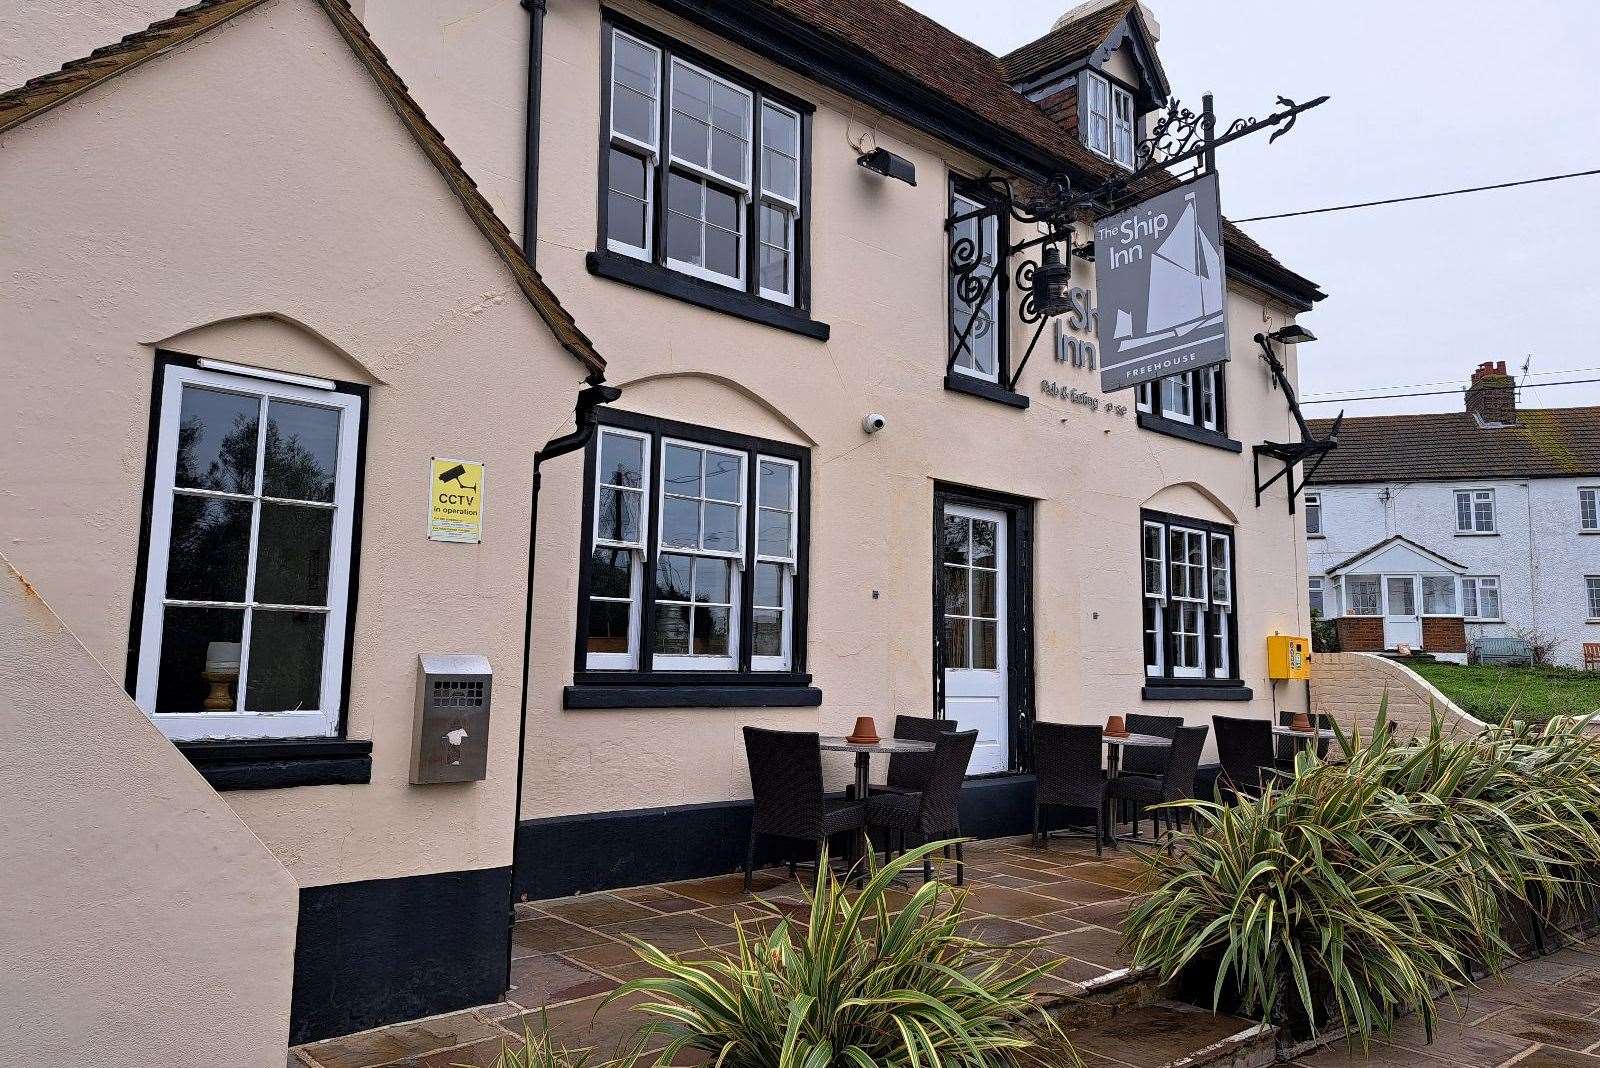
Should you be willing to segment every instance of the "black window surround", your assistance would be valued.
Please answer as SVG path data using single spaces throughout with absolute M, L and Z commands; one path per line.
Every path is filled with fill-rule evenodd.
M 830 325 L 810 318 L 810 217 L 812 208 L 810 170 L 813 105 L 774 88 L 718 60 L 608 10 L 602 24 L 601 59 L 601 114 L 598 154 L 597 229 L 595 250 L 586 255 L 586 267 L 592 274 L 740 318 L 824 341 L 830 336 Z M 669 77 L 675 59 L 728 81 L 751 94 L 748 189 L 742 207 L 742 289 L 717 283 L 666 265 L 666 178 L 672 167 L 668 146 L 672 116 Z M 648 214 L 647 258 L 613 250 L 608 242 L 611 180 L 613 44 L 617 30 L 659 51 L 654 159 L 646 161 L 651 192 Z M 799 119 L 798 216 L 792 223 L 792 303 L 760 296 L 762 106 L 765 101 L 795 114 Z
M 1188 418 L 1168 414 L 1160 401 L 1161 379 L 1136 387 L 1136 421 L 1139 428 L 1230 452 L 1242 453 L 1242 443 L 1227 434 L 1227 404 L 1226 363 L 1214 365 L 1215 391 L 1215 428 L 1206 426 L 1201 413 L 1201 377 L 1206 369 L 1183 372 L 1181 377 L 1188 380 L 1191 412 Z
M 1253 697 L 1252 689 L 1244 685 L 1239 670 L 1239 636 L 1238 561 L 1235 529 L 1226 525 L 1176 514 L 1146 509 L 1141 511 L 1137 547 L 1141 599 L 1144 595 L 1145 531 L 1147 524 L 1158 524 L 1162 527 L 1164 604 L 1169 609 L 1164 613 L 1161 634 L 1161 676 L 1146 675 L 1140 698 L 1149 701 L 1248 701 Z M 1182 677 L 1173 674 L 1173 646 L 1175 638 L 1171 623 L 1171 565 L 1169 557 L 1170 529 L 1174 526 L 1202 532 L 1207 538 L 1204 578 L 1207 593 L 1207 608 L 1201 612 L 1200 648 L 1204 651 L 1208 674 L 1203 677 Z M 1232 674 L 1227 678 L 1214 678 L 1209 673 L 1213 650 L 1212 631 L 1214 610 L 1210 602 L 1211 570 L 1210 539 L 1213 534 L 1228 538 L 1229 587 L 1227 657 Z M 1149 661 L 1141 641 L 1141 660 Z
M 660 555 L 660 530 L 653 501 L 647 511 L 639 609 L 638 670 L 595 669 L 588 666 L 587 640 L 591 600 L 590 565 L 594 550 L 597 451 L 601 435 L 597 434 L 585 451 L 584 502 L 574 648 L 574 683 L 565 688 L 563 702 L 566 709 L 701 707 L 803 707 L 820 705 L 822 695 L 805 669 L 809 562 L 810 450 L 788 444 L 603 407 L 598 413 L 599 425 L 633 432 L 650 438 L 650 493 L 658 495 L 663 461 L 663 437 L 746 454 L 743 521 L 747 560 L 757 544 L 757 456 L 766 456 L 796 464 L 794 572 L 789 624 L 789 664 L 786 670 L 752 670 L 753 646 L 754 582 L 739 583 L 737 667 L 729 670 L 664 670 L 651 668 L 655 633 L 655 585 L 650 571 Z
M 955 365 L 955 347 L 960 334 L 956 324 L 956 296 L 949 266 L 946 266 L 947 338 L 948 350 L 945 354 L 947 368 L 943 383 L 946 390 L 965 394 L 1019 409 L 1026 409 L 1030 404 L 1030 398 L 1007 387 L 1010 376 L 1010 265 L 1001 259 L 996 265 L 997 276 L 992 297 L 997 309 L 996 378 L 992 380 L 959 370 Z M 955 198 L 959 196 L 978 203 L 992 203 L 993 194 L 968 179 L 952 174 L 949 182 L 948 209 L 955 211 Z M 1008 215 L 1001 211 L 996 222 L 996 251 L 1005 249 L 1009 245 Z M 964 348 L 971 352 L 973 341 L 969 335 Z M 953 233 L 945 245 L 947 253 L 954 238 Z
M 351 667 L 359 589 L 369 390 L 366 384 L 335 381 L 335 391 L 354 393 L 361 398 L 355 467 L 349 572 L 338 729 L 337 736 L 298 739 L 202 740 L 173 743 L 216 790 L 261 789 L 323 784 L 363 784 L 370 781 L 372 741 L 345 738 L 350 697 Z M 155 494 L 155 465 L 162 422 L 162 401 L 167 370 L 173 367 L 199 368 L 199 357 L 170 350 L 156 350 L 152 375 L 151 400 L 139 533 L 123 688 L 132 698 L 137 692 L 142 629 L 141 620 L 148 577 L 148 562 Z

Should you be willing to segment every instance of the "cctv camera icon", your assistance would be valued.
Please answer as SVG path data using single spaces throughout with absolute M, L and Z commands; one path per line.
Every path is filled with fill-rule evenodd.
M 461 488 L 465 490 L 477 490 L 477 485 L 468 485 L 460 481 L 461 477 L 466 473 L 467 468 L 459 463 L 440 473 L 438 477 L 441 482 L 454 482 Z

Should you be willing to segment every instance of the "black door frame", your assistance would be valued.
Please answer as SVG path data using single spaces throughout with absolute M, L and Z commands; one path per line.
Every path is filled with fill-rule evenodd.
M 1011 771 L 1026 771 L 1032 768 L 1032 727 L 1035 711 L 1033 608 L 1034 601 L 1033 526 L 1034 501 L 1019 496 L 946 482 L 934 482 L 931 563 L 933 717 L 945 719 L 943 626 L 942 537 L 946 506 L 952 504 L 1000 511 L 1007 516 L 1007 681 L 1010 730 L 1008 766 Z

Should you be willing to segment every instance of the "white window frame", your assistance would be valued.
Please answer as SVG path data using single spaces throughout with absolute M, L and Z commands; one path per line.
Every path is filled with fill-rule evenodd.
M 738 510 L 736 528 L 738 543 L 734 550 L 724 550 L 670 546 L 664 540 L 666 480 L 663 474 L 654 496 L 658 566 L 660 556 L 673 555 L 721 559 L 731 561 L 729 581 L 729 635 L 727 655 L 652 653 L 652 667 L 658 671 L 706 670 L 715 671 L 735 671 L 738 665 L 743 581 L 745 569 L 747 502 L 748 453 L 693 440 L 663 435 L 661 442 L 663 465 L 668 448 L 676 446 L 701 452 L 702 456 L 714 454 L 736 458 L 739 464 L 739 500 L 731 502 L 704 497 L 704 458 L 702 462 L 700 496 L 694 498 L 698 503 L 700 541 L 704 536 L 704 508 L 707 503 L 736 505 Z M 691 622 L 690 641 L 693 648 L 693 615 L 697 602 L 693 601 L 692 570 L 691 566 L 690 614 Z M 654 596 L 652 605 L 676 605 L 684 603 Z M 674 497 L 689 499 L 685 494 L 673 493 Z M 653 572 L 648 581 L 657 581 Z
M 781 653 L 776 657 L 751 654 L 751 671 L 789 671 L 793 661 L 792 644 L 794 610 L 794 581 L 798 563 L 800 465 L 794 460 L 757 453 L 756 459 L 756 495 L 752 505 L 755 510 L 756 532 L 752 558 L 755 565 L 766 563 L 780 565 L 782 598 L 781 615 Z M 790 469 L 790 491 L 787 512 L 789 519 L 789 543 L 786 555 L 780 556 L 760 552 L 760 528 L 762 512 L 774 510 L 761 504 L 765 464 L 781 465 Z M 752 566 L 752 613 L 757 610 L 770 610 L 774 607 L 755 604 L 754 571 Z
M 797 253 L 795 242 L 801 210 L 799 197 L 802 180 L 801 160 L 803 119 L 797 110 L 763 98 L 760 109 L 763 120 L 768 109 L 788 116 L 794 120 L 795 138 L 792 148 L 795 167 L 795 194 L 793 198 L 771 189 L 767 183 L 768 174 L 764 166 L 757 167 L 762 177 L 752 238 L 757 242 L 758 252 L 756 269 L 758 294 L 765 299 L 793 307 L 795 300 L 795 272 Z M 780 211 L 785 216 L 787 235 L 787 288 L 785 292 L 771 290 L 760 284 L 760 262 L 759 249 L 764 243 L 761 237 L 761 210 L 764 206 Z M 769 147 L 765 140 L 765 122 L 761 127 L 763 135 L 760 147 L 763 152 Z
M 665 265 L 672 270 L 716 284 L 740 290 L 746 290 L 747 251 L 751 225 L 749 207 L 752 175 L 758 164 L 753 158 L 753 125 L 756 108 L 754 92 L 678 56 L 671 56 L 667 84 L 667 150 L 668 178 L 672 169 L 681 170 L 685 176 L 701 184 L 700 206 L 701 250 L 704 257 L 706 227 L 714 225 L 708 220 L 705 205 L 705 186 L 712 185 L 735 196 L 740 227 L 737 261 L 738 274 L 732 275 L 671 257 L 670 252 L 664 256 Z M 680 70 L 690 71 L 744 97 L 747 103 L 744 134 L 745 152 L 742 180 L 737 180 L 677 154 L 671 135 L 672 97 Z M 714 127 L 708 125 L 708 155 L 714 151 Z M 668 199 L 663 214 L 671 215 L 670 190 L 663 193 Z M 664 243 L 672 225 L 669 217 L 665 222 Z
M 1419 576 L 1419 585 L 1422 617 L 1455 617 L 1460 615 L 1460 598 L 1459 581 L 1455 575 L 1424 574 Z M 1431 579 L 1437 587 L 1441 580 L 1448 585 L 1450 603 L 1448 611 L 1432 611 L 1429 607 L 1429 585 Z
M 153 478 L 152 510 L 135 693 L 137 703 L 166 736 L 174 741 L 337 736 L 341 718 L 349 588 L 362 399 L 356 394 L 174 365 L 165 366 Z M 267 401 L 274 398 L 338 411 L 340 416 L 334 498 L 330 505 L 289 499 L 282 503 L 298 506 L 329 507 L 333 512 L 326 606 L 301 606 L 324 615 L 323 651 L 319 708 L 274 712 L 155 712 L 166 606 L 245 608 L 236 703 L 247 703 L 251 624 L 258 603 L 253 600 L 261 504 L 280 500 L 263 495 Z M 185 385 L 260 399 L 255 479 L 252 494 L 184 489 L 184 495 L 253 502 L 244 602 L 204 602 L 168 599 L 165 595 L 168 573 L 178 434 Z
M 1600 621 L 1600 575 L 1586 575 L 1585 580 L 1588 605 L 1588 622 Z
M 1328 619 L 1326 608 L 1327 604 L 1328 587 L 1324 576 L 1308 576 L 1308 614 L 1314 614 L 1316 619 Z
M 1194 371 L 1195 391 L 1196 423 L 1204 429 L 1215 431 L 1219 431 L 1221 402 L 1218 375 L 1219 364 L 1212 364 Z
M 1153 648 L 1154 660 L 1146 654 L 1146 675 L 1152 677 L 1164 676 L 1165 662 L 1165 604 L 1167 589 L 1167 566 L 1166 524 L 1146 520 L 1141 523 L 1141 584 L 1145 605 L 1151 613 L 1154 634 Z M 1151 563 L 1156 563 L 1158 578 L 1158 589 L 1150 588 L 1148 570 Z M 1154 532 L 1155 557 L 1150 555 L 1150 534 Z M 1142 624 L 1143 632 L 1149 634 L 1153 628 Z
M 648 262 L 654 255 L 654 220 L 657 173 L 659 158 L 662 75 L 662 53 L 659 47 L 619 29 L 613 29 L 609 83 L 610 142 L 607 150 L 618 149 L 643 160 L 645 165 L 645 210 L 644 246 L 636 246 L 614 239 L 608 233 L 606 239 L 608 250 Z M 651 141 L 646 143 L 616 128 L 616 97 L 619 87 L 616 75 L 617 51 L 615 44 L 618 37 L 653 53 L 655 70 L 655 95 L 651 112 Z M 609 182 L 606 195 L 610 197 Z
M 1112 159 L 1112 112 L 1110 82 L 1101 74 L 1091 71 L 1084 71 L 1083 114 L 1083 135 L 1086 146 L 1093 152 L 1103 158 Z
M 1454 493 L 1456 513 L 1456 534 L 1461 535 L 1474 535 L 1493 534 L 1497 532 L 1497 516 L 1494 489 L 1457 489 Z M 1479 506 L 1484 504 L 1488 505 L 1488 519 L 1487 526 L 1483 525 L 1479 510 Z M 1467 506 L 1468 524 L 1462 525 L 1462 508 L 1464 502 Z
M 1133 96 L 1129 91 L 1114 83 L 1111 88 L 1110 156 L 1118 165 L 1130 170 L 1134 169 L 1134 157 L 1136 145 L 1136 125 L 1137 119 Z
M 1172 678 L 1204 678 L 1207 672 L 1207 638 L 1206 625 L 1210 578 L 1208 532 L 1172 522 L 1168 527 L 1169 600 L 1174 602 L 1172 626 L 1175 650 L 1171 671 Z M 1179 664 L 1183 639 L 1192 634 L 1196 636 L 1196 664 Z M 1195 605 L 1197 630 L 1184 629 L 1184 615 L 1187 605 Z M 1199 540 L 1200 558 L 1197 564 L 1189 561 L 1188 546 L 1191 538 Z M 1173 543 L 1181 536 L 1185 544 L 1185 552 L 1181 562 L 1173 551 Z M 1187 592 L 1179 594 L 1176 571 L 1183 568 L 1185 580 L 1181 585 Z M 1198 592 L 1193 588 L 1194 568 L 1198 568 Z
M 1600 487 L 1587 486 L 1578 488 L 1579 510 L 1579 531 L 1600 531 Z
M 990 258 L 984 261 L 991 271 L 1002 272 L 994 281 L 982 306 L 970 306 L 970 319 L 988 313 L 992 369 L 988 373 L 977 368 L 978 335 L 976 325 L 968 331 L 965 348 L 957 354 L 951 367 L 953 372 L 991 383 L 999 384 L 1004 361 L 1005 325 L 1001 318 L 1007 313 L 1002 303 L 1006 266 L 1000 246 L 1001 233 L 999 215 L 990 214 L 969 221 L 981 235 L 981 245 Z M 947 290 L 949 302 L 949 347 L 953 348 L 962 334 L 957 327 L 957 308 L 969 308 L 957 293 L 957 277 L 947 269 Z M 952 183 L 950 195 L 951 215 L 963 214 L 985 208 L 985 204 L 955 190 Z M 950 240 L 952 245 L 958 238 L 956 229 L 951 229 Z
M 1153 414 L 1153 405 L 1154 383 L 1148 380 L 1135 385 L 1135 411 Z
M 1478 622 L 1500 621 L 1500 585 L 1498 576 L 1484 575 L 1463 576 L 1460 580 L 1460 597 L 1459 606 L 1465 619 Z M 1482 610 L 1485 590 L 1493 590 L 1496 612 L 1491 615 L 1483 614 Z M 1469 583 L 1472 591 L 1470 598 L 1467 592 Z M 1473 610 L 1467 611 L 1469 603 Z
M 1344 594 L 1344 615 L 1367 618 L 1381 618 L 1385 613 L 1385 600 L 1384 577 L 1380 574 L 1364 574 L 1345 575 L 1342 583 Z M 1373 609 L 1369 611 L 1361 611 L 1354 592 L 1355 584 L 1369 580 L 1372 582 L 1377 592 Z
M 1306 532 L 1308 537 L 1322 537 L 1323 505 L 1320 492 L 1304 492 L 1303 501 L 1305 514 Z
M 1157 380 L 1162 417 L 1168 419 L 1193 425 L 1195 421 L 1195 409 L 1196 393 L 1194 381 L 1188 371 Z M 1169 404 L 1169 399 L 1182 399 L 1186 407 L 1174 407 Z
M 1232 537 L 1211 531 L 1207 538 L 1206 568 L 1207 590 L 1212 610 L 1209 614 L 1215 630 L 1214 636 L 1217 642 L 1217 656 L 1210 666 L 1212 678 L 1230 678 L 1232 667 L 1229 659 L 1233 621 L 1233 571 L 1231 555 Z M 1219 597 L 1217 581 L 1219 574 L 1223 581 L 1222 591 Z
M 599 440 L 595 449 L 595 493 L 592 509 L 594 513 L 591 533 L 592 547 L 630 550 L 629 642 L 626 653 L 585 652 L 586 668 L 593 670 L 638 669 L 642 627 L 643 583 L 651 577 L 645 570 L 646 554 L 652 497 L 651 477 L 653 470 L 650 435 L 629 429 L 602 425 L 598 430 Z M 613 485 L 603 481 L 600 465 L 604 454 L 603 439 L 607 434 L 641 441 L 642 468 L 640 494 L 639 541 L 629 542 L 602 537 L 599 530 L 600 514 L 599 502 L 602 492 Z M 590 591 L 589 600 L 616 601 L 616 597 L 598 597 Z M 583 562 L 585 567 L 592 567 L 592 558 Z

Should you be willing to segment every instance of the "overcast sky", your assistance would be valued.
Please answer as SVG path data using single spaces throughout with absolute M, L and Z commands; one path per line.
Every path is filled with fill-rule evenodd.
M 1219 150 L 1223 213 L 1236 218 L 1600 168 L 1600 3 L 1595 0 L 1360 0 L 1311 4 L 1266 0 L 1151 0 L 1162 31 L 1159 51 L 1176 95 L 1197 105 L 1205 90 L 1214 91 L 1219 119 L 1268 114 L 1278 93 L 1303 101 L 1325 93 L 1333 97 L 1269 148 L 1264 133 Z M 1535 382 L 1600 376 L 1600 369 L 1569 375 L 1536 373 L 1600 368 L 1600 175 L 1510 190 L 1247 225 L 1243 228 L 1292 268 L 1320 283 L 1330 296 L 1302 320 L 1320 339 L 1301 350 L 1301 390 L 1307 396 L 1356 388 L 1441 382 L 1460 387 L 1479 361 L 1504 359 L 1513 371 L 1531 354 Z M 908 0 L 914 6 L 997 54 L 1046 32 L 1069 0 Z M 1523 406 L 1600 405 L 1600 384 L 1524 389 Z M 1351 414 L 1461 409 L 1456 394 L 1344 405 Z M 1307 405 L 1309 415 L 1333 415 L 1339 405 Z

